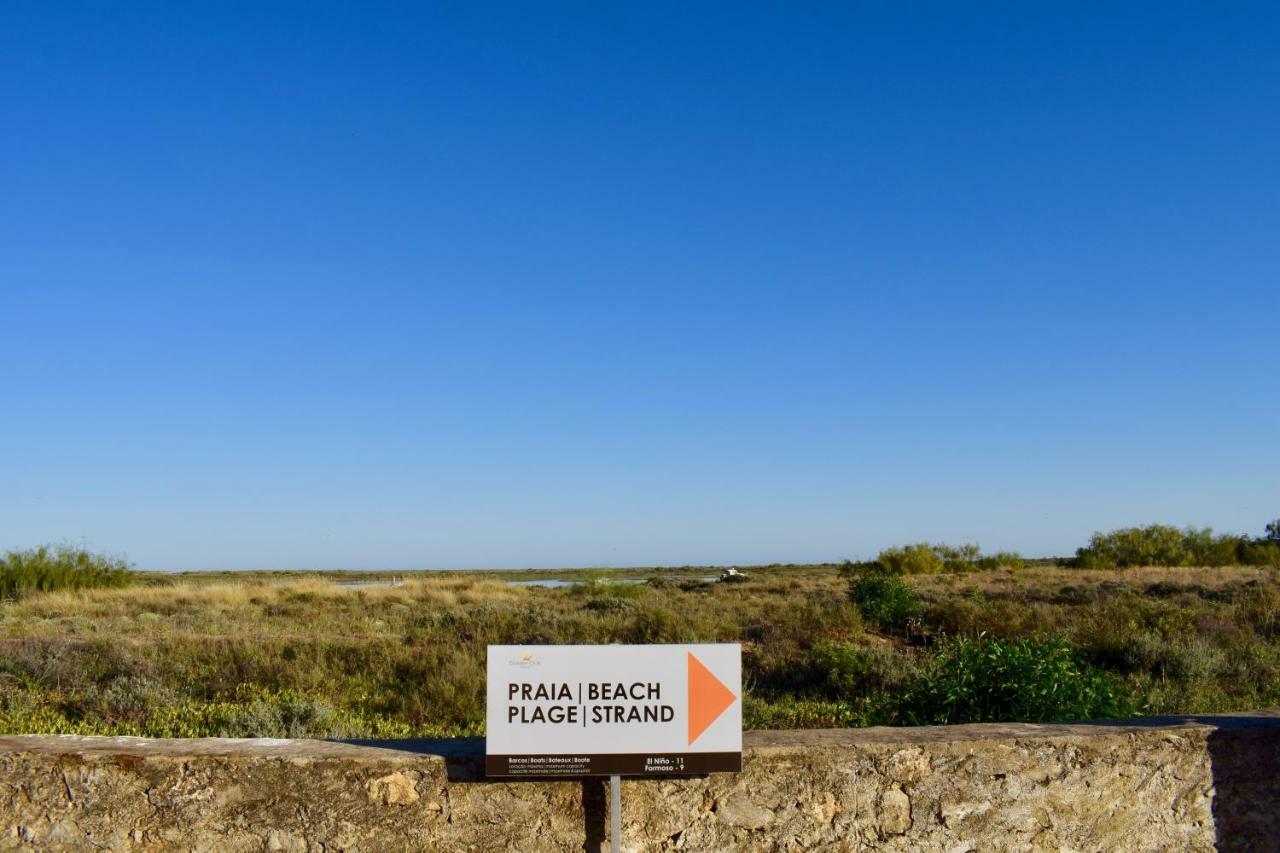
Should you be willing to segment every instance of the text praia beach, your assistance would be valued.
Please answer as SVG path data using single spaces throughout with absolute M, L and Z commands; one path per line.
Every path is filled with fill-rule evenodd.
M 514 682 L 507 685 L 508 698 L 507 719 L 509 723 L 536 724 L 600 725 L 647 722 L 660 723 L 671 722 L 675 716 L 675 707 L 662 701 L 661 684 L 654 682 L 579 682 L 575 684 L 568 682 L 534 683 Z

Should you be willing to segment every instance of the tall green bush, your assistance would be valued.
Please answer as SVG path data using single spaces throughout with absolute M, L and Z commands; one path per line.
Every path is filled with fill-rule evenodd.
M 1088 569 L 1112 569 L 1139 566 L 1219 566 L 1243 564 L 1258 565 L 1280 565 L 1280 544 L 1263 538 L 1255 540 L 1236 534 L 1214 534 L 1210 528 L 1178 528 L 1168 525 L 1152 524 L 1144 527 L 1121 528 L 1107 533 L 1097 532 L 1091 537 L 1089 545 L 1077 549 L 1075 566 Z
M 944 559 L 935 550 L 934 546 L 927 543 L 919 543 L 911 545 L 883 549 L 875 561 L 886 571 L 895 574 L 924 574 L 942 572 L 945 566 Z
M 25 593 L 100 587 L 122 587 L 133 583 L 134 575 L 127 563 L 121 559 L 93 553 L 81 548 L 68 545 L 44 546 L 26 550 L 11 550 L 0 557 L 0 599 L 15 598 Z
M 961 572 L 1002 568 L 1024 568 L 1025 559 L 1018 553 L 1005 551 L 984 555 L 977 544 L 966 544 L 955 546 L 942 543 L 934 544 L 923 542 L 910 545 L 893 547 L 883 550 L 874 561 L 887 571 L 897 574 L 926 574 L 944 572 Z

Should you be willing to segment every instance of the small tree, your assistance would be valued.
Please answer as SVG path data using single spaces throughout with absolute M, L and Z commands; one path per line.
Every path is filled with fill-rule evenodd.
M 1280 517 L 1268 523 L 1265 527 L 1265 537 L 1268 541 L 1280 543 Z

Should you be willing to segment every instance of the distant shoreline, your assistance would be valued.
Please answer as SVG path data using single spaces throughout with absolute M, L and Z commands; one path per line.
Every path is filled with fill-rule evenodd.
M 839 572 L 843 562 L 825 563 L 751 564 L 730 564 L 663 566 L 515 568 L 481 568 L 467 569 L 445 568 L 401 569 L 215 569 L 171 570 L 137 569 L 138 573 L 150 578 L 179 578 L 191 580 L 299 579 L 311 577 L 339 581 L 346 579 L 372 580 L 376 579 L 466 576 L 471 578 L 520 579 L 551 578 L 570 573 L 587 573 L 604 577 L 642 573 L 654 575 L 683 575 L 691 573 L 718 573 L 728 568 L 746 572 L 792 573 Z M 1057 566 L 1061 557 L 1027 558 L 1028 567 Z

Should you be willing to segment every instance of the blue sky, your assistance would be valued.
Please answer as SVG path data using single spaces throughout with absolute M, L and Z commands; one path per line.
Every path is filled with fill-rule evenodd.
M 342 4 L 14 3 L 0 9 L 0 548 L 68 540 L 126 556 L 143 568 L 438 567 L 732 563 L 845 559 L 917 539 L 967 541 L 1034 554 L 1068 554 L 1095 530 L 1155 521 L 1257 533 L 1280 509 L 1277 275 L 1280 270 L 1280 13 L 1273 4 L 773 4 Z

